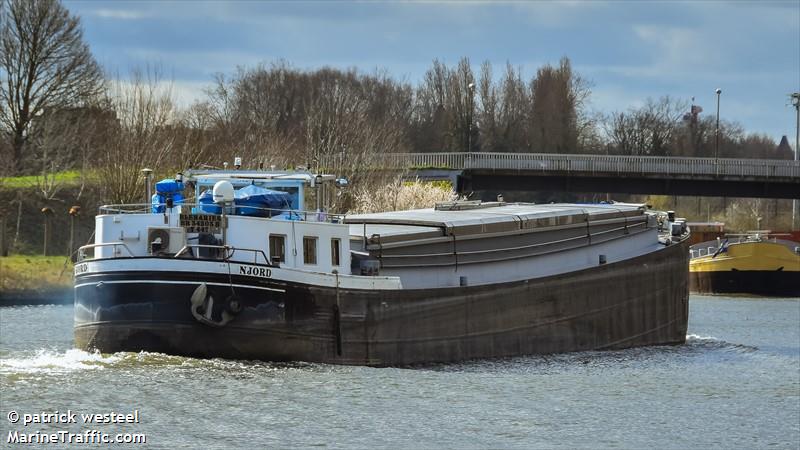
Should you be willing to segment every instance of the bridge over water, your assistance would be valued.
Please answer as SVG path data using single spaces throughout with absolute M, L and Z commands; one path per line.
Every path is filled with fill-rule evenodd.
M 519 191 L 605 192 L 614 193 L 769 198 L 800 198 L 800 161 L 783 160 L 599 155 L 581 155 L 526 153 L 400 153 L 379 155 L 375 164 L 384 169 L 410 170 L 411 175 L 424 179 L 451 179 L 459 192 L 480 191 L 494 191 L 498 192 Z

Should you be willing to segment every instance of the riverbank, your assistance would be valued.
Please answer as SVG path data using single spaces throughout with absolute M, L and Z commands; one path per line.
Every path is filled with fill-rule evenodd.
M 72 282 L 73 266 L 66 256 L 11 255 L 7 257 L 0 257 L 0 306 L 17 305 L 63 304 L 72 303 Z

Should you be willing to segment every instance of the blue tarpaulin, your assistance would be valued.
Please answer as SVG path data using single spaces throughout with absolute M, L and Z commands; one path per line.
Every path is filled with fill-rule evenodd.
M 271 190 L 253 185 L 249 185 L 234 192 L 235 215 L 239 215 L 263 217 L 268 217 L 279 214 L 283 210 L 290 209 L 291 199 L 291 195 L 286 192 Z M 217 214 L 221 214 L 221 208 L 214 203 L 212 192 L 210 189 L 203 192 L 198 199 L 198 203 L 200 203 L 200 210 L 205 213 Z
M 270 216 L 278 214 L 281 210 L 290 208 L 290 194 L 286 192 L 271 190 L 262 187 L 250 185 L 243 188 L 236 190 L 234 194 L 234 202 L 236 206 L 236 214 L 250 216 Z M 274 211 L 265 211 L 262 209 L 269 209 Z
M 164 179 L 156 183 L 155 187 L 157 193 L 162 194 L 173 194 L 178 192 L 182 192 L 184 188 L 184 184 L 173 179 Z
M 198 198 L 199 208 L 202 213 L 215 214 L 221 214 L 221 208 L 214 203 L 213 198 L 212 189 L 207 189 L 201 193 L 201 194 Z
M 172 179 L 165 179 L 155 183 L 156 193 L 151 197 L 152 211 L 154 213 L 163 213 L 165 210 L 165 204 L 168 199 L 172 199 L 174 206 L 183 203 L 184 198 L 182 194 L 184 187 L 183 183 Z

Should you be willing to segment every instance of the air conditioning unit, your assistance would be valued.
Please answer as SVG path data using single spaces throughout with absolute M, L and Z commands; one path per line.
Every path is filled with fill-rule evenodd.
M 147 242 L 148 253 L 152 255 L 169 254 L 177 254 L 186 244 L 186 236 L 185 229 L 181 227 L 148 227 L 147 232 L 148 239 Z

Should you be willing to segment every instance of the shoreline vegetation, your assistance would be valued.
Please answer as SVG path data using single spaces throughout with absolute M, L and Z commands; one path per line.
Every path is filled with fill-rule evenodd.
M 72 299 L 73 264 L 67 256 L 8 255 L 10 256 L 0 257 L 0 306 L 61 303 L 69 303 Z

